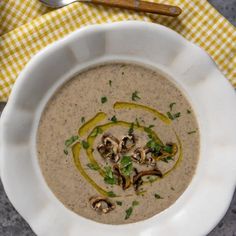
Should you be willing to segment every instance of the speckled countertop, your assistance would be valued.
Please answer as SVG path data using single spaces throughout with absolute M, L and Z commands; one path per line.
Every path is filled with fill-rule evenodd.
M 33 236 L 35 235 L 32 231 L 28 225 L 24 220 L 15 210 L 12 205 L 9 201 L 5 193 L 1 181 L 0 183 L 0 236 Z M 234 197 L 228 210 L 225 216 L 222 220 L 208 236 L 236 236 L 236 191 Z M 236 0 L 209 0 L 210 3 L 215 6 L 216 9 L 230 21 L 230 22 L 236 26 Z M 0 114 L 3 109 L 5 105 L 4 103 L 0 103 Z

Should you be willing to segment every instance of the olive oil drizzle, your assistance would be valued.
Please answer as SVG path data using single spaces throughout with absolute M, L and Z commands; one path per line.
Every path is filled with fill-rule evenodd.
M 81 137 L 87 134 L 89 131 L 90 130 L 96 125 L 100 122 L 104 120 L 107 116 L 104 112 L 100 112 L 96 114 L 93 118 L 89 120 L 80 127 L 78 133 L 80 137 Z
M 163 122 L 168 125 L 171 124 L 171 120 L 166 116 L 162 113 L 157 110 L 147 106 L 139 104 L 126 102 L 115 102 L 115 104 L 113 106 L 114 109 L 139 109 L 147 111 L 150 113 L 151 113 L 156 117 L 158 118 Z
M 98 185 L 94 182 L 94 180 L 90 178 L 90 177 L 85 171 L 80 161 L 81 144 L 78 142 L 72 146 L 72 150 L 74 162 L 77 168 L 81 174 L 96 190 L 101 194 L 105 196 L 109 196 L 109 193 L 103 189 Z

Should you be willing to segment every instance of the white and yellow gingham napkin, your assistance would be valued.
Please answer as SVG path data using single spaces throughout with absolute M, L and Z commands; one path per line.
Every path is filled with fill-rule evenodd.
M 75 3 L 63 8 L 55 10 L 51 10 L 43 5 L 37 0 L 0 0 L 0 97 L 0 101 L 6 101 L 11 91 L 13 85 L 20 72 L 31 58 L 40 50 L 77 29 L 87 25 L 126 20 L 138 20 L 149 21 L 159 23 L 169 27 L 181 34 L 186 38 L 204 48 L 212 57 L 218 65 L 221 70 L 236 88 L 236 29 L 222 16 L 205 0 L 171 0 L 161 1 L 155 0 L 155 2 L 162 2 L 177 5 L 184 10 L 180 17 L 176 18 L 157 16 L 110 8 L 99 7 L 91 4 Z

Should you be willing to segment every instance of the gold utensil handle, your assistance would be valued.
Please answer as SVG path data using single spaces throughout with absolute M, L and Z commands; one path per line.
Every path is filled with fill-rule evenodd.
M 92 3 L 96 4 L 100 4 L 106 6 L 122 8 L 132 10 L 145 12 L 164 15 L 175 17 L 181 14 L 182 11 L 180 7 L 163 4 L 149 2 L 145 1 L 133 0 L 91 0 Z

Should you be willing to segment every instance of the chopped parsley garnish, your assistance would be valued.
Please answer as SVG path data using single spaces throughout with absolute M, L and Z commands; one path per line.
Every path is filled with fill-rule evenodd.
M 149 134 L 153 133 L 152 132 L 151 128 L 147 127 L 144 127 L 144 131 Z
M 99 164 L 93 163 L 88 163 L 87 166 L 88 167 L 92 170 L 95 170 L 96 171 L 100 169 L 101 168 L 97 165 Z
M 169 163 L 169 161 L 173 161 L 173 157 L 169 156 L 167 157 L 163 158 L 160 160 L 166 163 Z
M 85 117 L 81 117 L 81 123 L 84 123 L 85 121 Z
M 67 155 L 69 154 L 67 149 L 64 149 L 64 154 Z
M 128 131 L 128 134 L 131 135 L 134 131 L 134 123 L 132 123 Z
M 109 85 L 111 88 L 112 84 L 112 80 L 109 80 Z
M 169 145 L 167 145 L 163 147 L 163 151 L 164 151 L 171 154 L 173 151 L 173 146 Z
M 66 140 L 65 142 L 65 146 L 68 147 L 72 144 L 79 139 L 79 136 L 72 136 L 72 137 Z
M 173 115 L 174 119 L 179 118 L 181 114 L 179 111 L 178 113 L 177 113 Z
M 177 104 L 174 102 L 169 105 L 170 109 L 171 112 L 173 107 L 173 106 Z
M 84 149 L 88 149 L 89 147 L 89 143 L 83 140 L 82 143 L 82 145 Z
M 139 195 L 144 196 L 144 194 L 148 191 L 145 190 L 143 191 L 137 191 L 137 193 L 135 194 Z
M 174 118 L 170 112 L 167 112 L 167 115 L 170 120 L 174 120 Z
M 122 206 L 123 203 L 120 201 L 116 201 L 116 204 L 120 206 Z
M 137 119 L 136 117 L 135 122 L 138 128 L 139 126 L 140 128 L 140 124 L 138 118 Z
M 91 137 L 95 137 L 99 134 L 102 134 L 103 132 L 103 131 L 100 127 L 96 127 L 92 132 L 90 135 Z
M 179 112 L 175 113 L 171 112 L 173 111 L 173 107 L 177 104 L 175 102 L 171 103 L 170 103 L 169 107 L 170 109 L 171 110 L 166 113 L 168 117 L 170 120 L 174 120 L 180 117 L 181 115 L 181 113 Z
M 117 122 L 117 119 L 115 115 L 114 115 L 110 120 L 115 123 Z
M 157 154 L 159 153 L 162 147 L 162 146 L 155 141 L 155 140 L 152 139 L 148 141 L 146 145 L 148 146 L 146 147 L 149 147 L 152 151 L 153 152 Z
M 126 212 L 125 219 L 126 220 L 130 217 L 133 211 L 133 207 L 129 207 L 125 212 Z
M 132 93 L 132 99 L 133 101 L 137 101 L 137 100 L 141 99 L 138 94 L 140 92 L 136 91 Z
M 152 125 L 149 125 L 149 127 L 147 128 L 151 129 L 156 126 Z
M 170 188 L 172 189 L 170 190 L 175 191 L 175 188 L 173 187 Z
M 139 202 L 135 200 L 132 202 L 132 206 L 134 207 L 139 205 Z
M 117 184 L 115 183 L 117 182 L 116 179 L 113 174 L 112 170 L 110 166 L 106 166 L 105 169 L 105 171 L 104 182 L 111 185 Z
M 175 119 L 180 117 L 181 115 L 181 113 L 180 112 L 173 114 L 171 112 L 167 112 L 167 115 L 170 120 L 175 120 Z
M 135 200 L 132 202 L 132 206 L 128 208 L 125 212 L 126 212 L 125 219 L 126 220 L 130 217 L 133 211 L 133 208 L 139 205 L 139 202 Z
M 156 199 L 163 199 L 159 194 L 155 193 L 154 196 Z
M 103 104 L 107 102 L 108 100 L 106 96 L 102 96 L 104 97 L 101 97 L 101 103 Z
M 108 197 L 116 197 L 117 195 L 112 191 L 108 191 L 110 192 L 107 192 Z
M 196 133 L 198 131 L 194 130 L 196 131 L 192 131 L 188 132 L 189 135 L 192 134 Z
M 123 156 L 120 162 L 120 169 L 122 174 L 126 176 L 130 176 L 131 172 L 132 172 L 133 168 L 132 160 L 130 156 Z
M 191 110 L 187 109 L 187 114 L 191 114 Z

